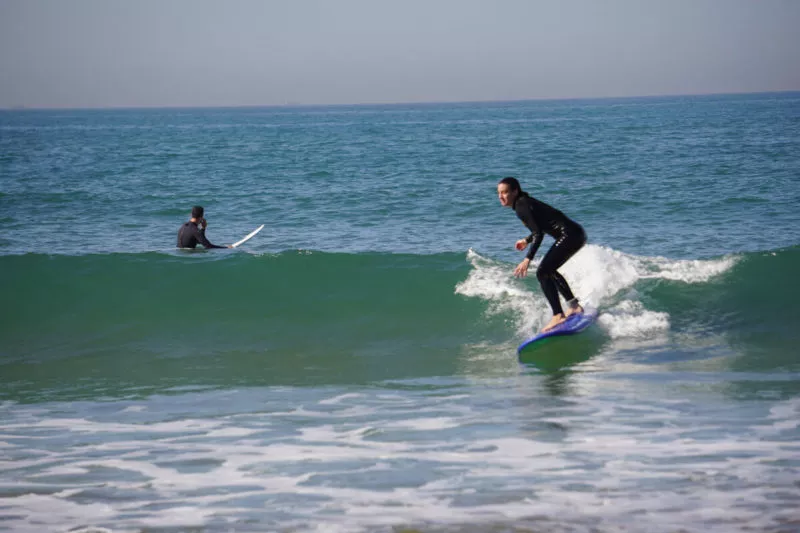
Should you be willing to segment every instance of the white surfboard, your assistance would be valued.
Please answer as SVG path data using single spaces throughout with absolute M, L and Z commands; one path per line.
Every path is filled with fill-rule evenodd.
M 249 240 L 253 237 L 263 229 L 264 225 L 263 224 L 257 228 L 242 239 L 232 245 L 231 244 L 232 248 L 235 248 L 239 246 Z

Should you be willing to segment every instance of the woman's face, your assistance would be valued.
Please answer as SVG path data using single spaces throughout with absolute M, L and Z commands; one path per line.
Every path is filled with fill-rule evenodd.
M 504 183 L 500 183 L 497 188 L 498 196 L 500 202 L 503 207 L 510 207 L 513 203 L 516 197 L 517 193 L 512 191 L 509 185 Z

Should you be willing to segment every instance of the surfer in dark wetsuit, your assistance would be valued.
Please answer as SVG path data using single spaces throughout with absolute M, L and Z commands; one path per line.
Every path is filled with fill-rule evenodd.
M 207 249 L 214 248 L 230 248 L 230 246 L 221 246 L 212 244 L 205 236 L 205 230 L 207 226 L 207 221 L 203 218 L 204 212 L 203 206 L 193 206 L 191 214 L 191 219 L 180 227 L 177 239 L 177 247 L 195 249 L 198 243 L 202 245 Z
M 551 206 L 532 197 L 522 190 L 517 179 L 507 176 L 498 183 L 498 196 L 502 206 L 512 208 L 523 223 L 532 232 L 529 236 L 516 242 L 515 246 L 517 250 L 524 250 L 526 246 L 531 245 L 524 260 L 515 268 L 514 274 L 518 277 L 526 276 L 529 265 L 541 243 L 546 232 L 557 240 L 542 260 L 536 272 L 540 284 L 553 312 L 553 317 L 542 331 L 546 331 L 565 321 L 567 316 L 584 311 L 564 278 L 557 270 L 585 244 L 587 239 L 585 231 L 579 224 Z M 559 292 L 567 301 L 570 309 L 564 314 L 559 298 Z

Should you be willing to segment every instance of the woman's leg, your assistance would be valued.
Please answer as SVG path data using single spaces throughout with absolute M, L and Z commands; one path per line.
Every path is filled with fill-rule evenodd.
M 556 271 L 552 273 L 552 276 L 558 290 L 558 291 L 564 298 L 568 302 L 576 299 L 569 286 L 567 282 L 560 273 Z
M 566 319 L 559 298 L 559 291 L 568 301 L 571 308 L 570 315 L 579 305 L 567 282 L 557 270 L 583 246 L 586 240 L 585 235 L 582 231 L 581 234 L 573 237 L 566 236 L 556 242 L 544 257 L 537 270 L 537 275 L 544 293 L 553 312 L 554 318 L 544 329 L 549 329 Z
M 545 257 L 537 270 L 536 274 L 541 286 L 543 292 L 551 308 L 554 315 L 559 315 L 564 313 L 558 295 L 558 288 L 553 277 L 553 272 L 547 268 L 543 268 L 545 261 L 556 247 L 552 247 Z

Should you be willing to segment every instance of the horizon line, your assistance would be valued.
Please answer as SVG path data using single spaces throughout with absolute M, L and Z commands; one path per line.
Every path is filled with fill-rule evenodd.
M 537 97 L 513 99 L 445 100 L 378 102 L 344 103 L 307 103 L 287 101 L 283 104 L 240 104 L 194 105 L 171 104 L 159 105 L 132 105 L 86 106 L 27 106 L 23 105 L 5 106 L 0 106 L 0 111 L 79 111 L 144 110 L 193 109 L 238 109 L 289 108 L 383 106 L 433 105 L 456 104 L 516 103 L 542 101 L 586 101 L 634 99 L 651 99 L 677 97 L 690 97 L 763 95 L 770 95 L 800 93 L 800 89 L 790 89 L 786 90 L 754 91 L 711 92 L 701 93 L 674 93 L 631 95 L 602 96 L 558 97 Z

